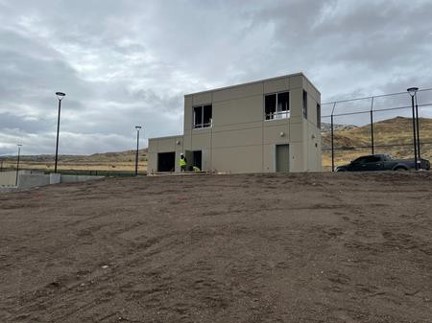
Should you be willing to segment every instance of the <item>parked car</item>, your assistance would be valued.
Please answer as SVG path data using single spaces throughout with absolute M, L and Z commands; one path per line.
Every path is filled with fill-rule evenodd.
M 340 166 L 336 168 L 336 172 L 349 171 L 383 171 L 387 170 L 400 171 L 404 171 L 412 169 L 415 169 L 415 164 L 414 160 L 398 159 L 393 159 L 390 155 L 382 154 L 376 154 L 370 155 L 362 156 L 356 159 L 349 164 Z M 425 159 L 420 159 L 418 163 L 419 169 L 430 170 L 430 162 Z

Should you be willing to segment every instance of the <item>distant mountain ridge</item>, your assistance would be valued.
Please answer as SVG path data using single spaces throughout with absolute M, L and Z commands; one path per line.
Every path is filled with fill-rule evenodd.
M 413 140 L 412 119 L 399 116 L 394 118 L 380 121 L 373 124 L 374 146 L 375 153 L 386 153 L 399 158 L 413 158 Z M 371 124 L 359 127 L 347 125 L 340 125 L 334 127 L 334 137 L 335 159 L 340 163 L 348 162 L 353 159 L 361 155 L 369 154 L 372 152 L 371 145 L 372 147 Z M 419 118 L 419 122 L 421 149 L 421 157 L 432 160 L 432 119 L 426 118 Z M 328 166 L 329 161 L 331 158 L 331 130 L 327 127 L 322 130 L 322 144 L 323 164 Z
M 336 131 L 345 130 L 349 130 L 354 129 L 359 127 L 354 125 L 337 124 L 333 124 L 333 130 Z M 321 123 L 321 132 L 331 132 L 331 123 Z

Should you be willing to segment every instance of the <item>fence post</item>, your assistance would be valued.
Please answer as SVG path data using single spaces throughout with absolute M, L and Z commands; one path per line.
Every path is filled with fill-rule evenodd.
M 331 150 L 332 168 L 332 172 L 334 172 L 335 165 L 334 164 L 334 119 L 333 121 L 334 116 L 334 112 L 336 104 L 336 102 L 334 102 L 334 103 L 331 115 Z
M 414 156 L 415 170 L 418 170 L 417 157 L 417 140 L 416 135 L 417 137 L 416 126 L 416 117 L 415 110 L 414 97 L 415 96 L 411 95 L 412 105 L 412 120 L 413 138 Z
M 373 154 L 375 153 L 374 146 L 374 124 L 373 113 L 374 97 L 372 97 L 371 102 L 370 118 L 371 136 L 371 153 Z
M 419 122 L 418 105 L 417 97 L 417 93 L 415 94 L 415 98 L 416 122 L 417 140 L 417 148 L 418 162 L 421 166 L 421 161 L 420 144 L 420 139 Z
M 333 115 L 331 115 L 331 151 L 332 167 L 332 172 L 334 172 L 334 134 L 333 119 Z

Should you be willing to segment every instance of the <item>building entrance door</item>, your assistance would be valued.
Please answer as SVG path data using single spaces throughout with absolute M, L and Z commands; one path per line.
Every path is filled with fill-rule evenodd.
M 286 145 L 276 145 L 276 172 L 289 172 L 289 145 L 285 144 Z
M 199 151 L 193 151 L 193 166 L 198 167 L 201 171 L 202 169 L 202 152 L 201 150 Z

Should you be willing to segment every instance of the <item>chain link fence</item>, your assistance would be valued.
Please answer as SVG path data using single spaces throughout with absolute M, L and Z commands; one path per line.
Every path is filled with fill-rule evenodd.
M 337 166 L 346 163 L 362 155 L 385 153 L 398 158 L 414 158 L 415 156 L 428 159 L 432 158 L 432 118 L 432 92 L 432 88 L 417 91 L 413 97 L 407 92 L 389 94 L 356 99 L 330 102 L 322 104 L 322 129 L 323 165 L 324 169 L 334 171 Z

